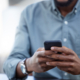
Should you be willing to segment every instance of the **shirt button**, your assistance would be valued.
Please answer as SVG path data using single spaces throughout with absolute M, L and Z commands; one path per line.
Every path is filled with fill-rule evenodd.
M 62 40 L 65 42 L 68 40 L 65 38 Z
M 64 22 L 67 26 L 68 22 L 67 21 Z
M 75 10 L 75 13 L 77 13 L 77 10 Z
M 67 76 L 67 73 L 64 73 L 65 76 Z

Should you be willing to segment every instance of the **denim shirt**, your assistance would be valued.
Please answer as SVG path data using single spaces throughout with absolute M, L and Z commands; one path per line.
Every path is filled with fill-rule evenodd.
M 65 47 L 72 49 L 78 56 L 80 59 L 80 0 L 78 0 L 77 4 L 75 5 L 73 9 L 67 16 L 63 17 L 59 11 L 56 7 L 54 3 L 54 0 L 44 0 L 46 1 L 41 1 L 30 5 L 26 7 L 26 9 L 22 12 L 20 22 L 18 28 L 17 26 L 17 30 L 15 38 L 15 42 L 12 50 L 10 55 L 6 61 L 5 62 L 3 67 L 4 71 L 7 75 L 9 79 L 16 78 L 16 67 L 19 62 L 24 59 L 27 58 L 31 57 L 35 52 L 38 48 L 43 47 L 44 47 L 44 41 L 49 40 L 61 40 L 63 46 L 67 46 Z M 67 79 L 80 79 L 80 75 L 73 75 L 68 73 L 64 71 L 62 71 L 56 67 L 52 69 L 43 73 L 39 73 L 33 72 L 33 74 L 35 77 L 44 78 L 50 78 Z

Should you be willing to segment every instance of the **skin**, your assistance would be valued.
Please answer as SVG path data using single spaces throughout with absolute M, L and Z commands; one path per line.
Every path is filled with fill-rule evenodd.
M 47 71 L 57 66 L 47 66 L 46 62 L 50 62 L 55 60 L 53 59 L 52 59 L 48 56 L 45 55 L 46 52 L 46 54 L 53 53 L 51 54 L 56 53 L 51 51 L 52 50 L 48 51 L 44 51 L 46 50 L 43 48 L 39 48 L 34 54 L 33 56 L 25 60 L 26 62 L 26 67 L 27 65 L 26 70 L 29 72 L 33 71 L 39 73 Z M 21 67 L 20 69 L 21 62 L 19 62 L 17 66 L 16 73 L 17 74 L 17 78 L 24 78 L 26 76 L 28 75 L 24 75 L 21 71 Z
M 66 7 L 67 6 L 63 7 L 57 6 L 57 7 L 61 13 L 64 17 L 70 12 L 71 12 L 77 1 L 78 0 L 74 0 L 70 5 Z M 56 0 L 59 2 L 65 2 L 69 0 L 67 0 Z
M 80 59 L 74 51 L 64 46 L 62 47 L 52 47 L 51 50 L 54 51 L 63 53 L 61 54 L 52 54 L 50 53 L 45 55 L 52 55 L 50 57 L 55 59 L 59 61 L 50 62 L 46 62 L 47 65 L 52 66 L 56 66 L 61 70 L 65 71 L 74 75 L 76 75 L 80 74 Z
M 47 51 L 48 50 L 44 50 L 44 48 L 40 48 L 36 51 L 32 57 L 28 58 L 24 61 L 26 61 L 26 70 L 29 71 L 33 71 L 39 73 L 47 71 L 55 67 L 58 67 L 59 69 L 75 75 L 76 75 L 80 74 L 80 68 L 79 70 L 80 66 L 80 60 L 76 53 L 72 50 L 68 48 L 63 46 L 64 47 L 52 47 L 51 50 Z M 65 16 L 70 12 L 71 12 L 77 1 L 78 0 L 74 0 L 69 6 L 65 7 L 61 7 L 57 6 L 57 7 L 60 11 L 63 16 Z M 24 78 L 26 76 L 28 75 L 24 75 L 21 71 L 21 67 L 20 69 L 21 63 L 22 62 L 19 62 L 16 69 L 16 74 L 17 78 Z M 56 1 L 63 2 L 68 0 L 58 0 Z M 62 54 L 55 54 L 58 52 L 62 52 Z
M 53 66 L 48 66 L 46 65 L 46 61 L 50 62 L 54 60 L 47 57 L 45 54 L 45 52 L 46 54 L 53 53 L 52 51 L 45 51 L 44 48 L 40 48 L 34 53 L 34 55 L 29 59 L 29 64 L 27 62 L 28 66 L 27 67 L 29 68 L 27 69 L 28 71 L 34 71 L 34 72 L 41 73 L 41 72 L 44 72 L 50 69 L 53 68 Z M 31 65 L 32 65 L 32 66 Z M 54 67 L 55 67 L 55 66 Z

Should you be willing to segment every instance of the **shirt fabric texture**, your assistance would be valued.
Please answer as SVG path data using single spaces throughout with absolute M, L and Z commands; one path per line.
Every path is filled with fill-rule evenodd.
M 18 28 L 17 26 L 17 31 L 16 33 L 14 46 L 9 57 L 8 58 L 5 62 L 3 67 L 4 71 L 7 75 L 9 79 L 16 79 L 16 67 L 19 62 L 24 59 L 27 58 L 31 57 L 35 52 L 38 48 L 43 47 L 44 47 L 44 42 L 48 40 L 61 40 L 62 44 L 62 46 L 65 46 L 73 50 L 78 56 L 80 59 L 80 0 L 78 0 L 77 4 L 75 6 L 71 12 L 65 17 L 64 18 L 56 7 L 54 3 L 54 0 L 44 0 L 46 1 L 41 1 L 30 5 L 26 7 L 24 11 L 22 12 L 20 22 Z M 80 75 L 73 75 L 66 72 L 62 71 L 56 67 L 52 69 L 43 73 L 37 73 L 33 72 L 33 74 L 35 77 L 42 78 L 54 78 L 63 79 L 80 79 Z

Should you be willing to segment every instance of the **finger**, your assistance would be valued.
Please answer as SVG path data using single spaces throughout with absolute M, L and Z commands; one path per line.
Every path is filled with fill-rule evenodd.
M 39 57 L 43 56 L 43 57 L 47 56 L 45 57 L 49 57 L 49 55 L 50 55 L 58 53 L 56 51 L 46 50 L 42 50 L 44 51 L 39 51 L 37 52 L 38 56 Z
M 73 55 L 75 53 L 70 49 L 69 48 L 62 46 L 64 47 L 51 47 L 51 50 L 54 51 L 55 51 L 67 54 L 68 56 L 69 54 Z
M 44 58 L 52 60 L 50 61 L 55 61 L 55 59 L 54 59 L 49 56 L 41 56 L 38 58 Z
M 55 54 L 50 56 L 51 58 L 60 60 L 65 61 L 75 61 L 75 56 L 71 55 L 67 55 L 59 54 Z
M 52 66 L 45 65 L 47 64 L 45 62 L 40 64 L 41 68 L 45 68 L 44 67 L 47 69 L 50 69 L 54 67 Z
M 74 63 L 70 62 L 62 62 L 56 61 L 58 62 L 54 61 L 56 62 L 46 62 L 47 65 L 51 66 L 64 67 L 74 67 Z
M 64 68 L 66 67 L 60 67 L 59 69 L 66 72 L 71 73 L 72 73 L 73 69 L 68 67 Z
M 40 66 L 41 68 L 45 68 L 47 66 L 46 63 L 41 63 Z
M 77 73 L 74 73 L 74 69 L 69 67 L 58 67 L 59 69 L 68 73 L 70 73 L 74 75 Z
M 56 62 L 46 62 L 46 65 L 51 66 L 57 66 Z
M 53 68 L 52 66 L 47 66 L 46 63 L 43 63 L 38 66 L 42 72 L 45 71 L 46 71 Z
M 46 50 L 45 53 L 46 57 L 47 56 L 57 53 L 54 51 L 54 52 L 50 50 Z
M 58 67 L 59 69 L 68 73 L 70 73 L 75 75 L 73 69 L 74 68 L 66 67 Z
M 45 51 L 40 51 L 36 52 L 38 57 L 42 57 L 40 56 L 45 57 Z
M 42 48 L 38 48 L 37 51 L 44 51 L 45 50 L 43 46 Z
M 39 59 L 38 57 L 38 62 L 41 63 L 46 62 L 50 62 L 54 60 L 48 58 L 44 58 L 40 57 Z

